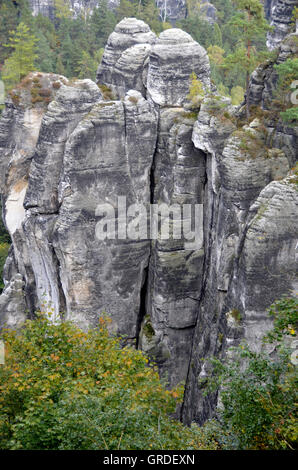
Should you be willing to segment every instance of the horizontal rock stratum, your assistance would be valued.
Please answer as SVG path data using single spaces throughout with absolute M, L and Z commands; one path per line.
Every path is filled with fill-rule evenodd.
M 96 326 L 100 315 L 105 312 L 112 318 L 111 330 L 153 357 L 170 385 L 186 381 L 186 392 L 181 413 L 185 422 L 206 420 L 214 403 L 201 395 L 197 379 L 208 373 L 206 359 L 211 355 L 220 355 L 243 338 L 255 349 L 260 348 L 260 338 L 271 325 L 266 310 L 274 300 L 285 294 L 290 295 L 295 287 L 295 254 L 297 227 L 297 180 L 288 173 L 297 158 L 297 129 L 269 122 L 265 133 L 263 123 L 254 118 L 240 128 L 236 126 L 239 109 L 232 106 L 228 98 L 208 92 L 198 112 L 189 111 L 190 76 L 194 71 L 207 93 L 211 86 L 209 60 L 205 50 L 186 33 L 176 28 L 162 32 L 158 39 L 146 24 L 132 17 L 121 21 L 110 36 L 97 75 L 98 85 L 90 80 L 69 81 L 60 75 L 32 73 L 10 94 L 0 121 L 1 190 L 3 197 L 3 217 L 12 239 L 12 246 L 4 269 L 5 289 L 0 298 L 0 324 L 16 327 L 45 303 L 52 307 L 52 320 L 71 319 L 85 329 Z M 114 212 L 118 226 L 124 220 L 118 205 L 120 197 L 125 197 L 127 206 L 140 205 L 147 210 L 155 204 L 199 206 L 202 211 L 198 224 L 199 242 L 187 247 L 180 239 L 146 238 L 136 239 L 123 237 L 100 240 L 97 232 L 102 216 L 97 208 L 109 206 Z M 253 74 L 250 93 L 256 106 L 266 107 L 275 72 L 273 63 Z M 296 46 L 292 39 L 284 41 L 277 60 L 285 60 Z M 40 100 L 32 99 L 34 87 L 38 89 Z M 237 322 L 231 313 L 237 311 Z

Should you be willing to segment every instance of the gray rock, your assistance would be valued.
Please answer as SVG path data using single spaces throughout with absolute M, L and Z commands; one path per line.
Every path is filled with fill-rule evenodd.
M 208 57 L 205 49 L 192 39 L 189 34 L 179 29 L 173 28 L 162 32 L 153 47 L 150 55 L 148 72 L 147 87 L 147 96 L 160 106 L 181 106 L 186 102 L 190 84 L 190 75 L 194 72 L 203 84 L 205 88 L 210 88 L 210 66 Z M 180 64 L 179 69 L 176 63 Z
M 101 313 L 106 312 L 112 317 L 112 330 L 132 339 L 136 337 L 141 297 L 140 296 L 144 272 L 148 264 L 150 245 L 149 240 L 111 240 L 99 241 L 96 236 L 96 224 L 100 219 L 95 216 L 97 206 L 107 202 L 117 207 L 117 196 L 126 196 L 128 205 L 135 203 L 148 204 L 150 199 L 150 174 L 156 138 L 157 118 L 155 112 L 138 92 L 128 95 L 124 103 L 119 102 L 99 103 L 80 123 L 70 137 L 66 146 L 64 160 L 64 170 L 61 180 L 61 185 L 68 188 L 66 192 L 61 192 L 61 205 L 53 236 L 53 243 L 60 267 L 60 278 L 66 302 L 66 317 L 73 320 L 82 326 L 95 326 Z M 130 96 L 138 97 L 138 103 L 129 101 Z
M 111 332 L 126 336 L 126 341 L 146 351 L 158 365 L 161 373 L 171 387 L 183 380 L 186 384 L 184 401 L 181 411 L 184 422 L 202 422 L 212 415 L 217 396 L 204 397 L 198 379 L 204 379 L 210 372 L 209 356 L 222 357 L 244 338 L 256 351 L 261 347 L 260 336 L 271 324 L 265 311 L 275 299 L 295 288 L 294 261 L 297 227 L 297 192 L 294 186 L 296 179 L 287 175 L 297 157 L 296 130 L 255 116 L 245 126 L 236 121 L 242 110 L 232 106 L 229 99 L 216 95 L 206 96 L 197 115 L 188 109 L 189 76 L 194 71 L 207 89 L 210 85 L 209 63 L 206 53 L 188 34 L 176 29 L 163 32 L 157 40 L 147 25 L 134 19 L 124 19 L 116 28 L 109 40 L 99 72 L 102 88 L 89 80 L 70 83 L 63 77 L 50 74 L 31 74 L 8 100 L 0 122 L 0 162 L 4 220 L 12 239 L 12 245 L 4 271 L 5 290 L 0 297 L 0 323 L 16 328 L 39 307 L 53 308 L 52 320 L 70 319 L 85 329 L 96 326 L 99 316 L 105 311 L 111 318 Z M 142 203 L 149 215 L 149 203 L 204 206 L 199 221 L 197 244 L 186 245 L 189 226 L 182 238 L 162 239 L 160 228 L 152 241 L 149 237 L 100 239 L 100 230 L 104 220 L 106 232 L 113 235 L 112 213 L 108 218 L 102 207 L 115 208 L 116 228 L 125 219 L 118 207 L 118 196 L 126 196 L 127 206 Z M 256 71 L 251 80 L 252 102 L 265 112 L 269 105 L 274 82 L 274 63 Z M 48 89 L 48 100 L 32 100 L 31 90 L 37 79 Z M 291 36 L 281 44 L 278 61 L 284 60 L 294 52 Z M 106 88 L 110 86 L 121 99 L 112 99 Z M 170 227 L 177 228 L 178 215 L 172 215 Z M 128 218 L 130 231 L 134 221 L 131 213 Z
M 276 88 L 278 79 L 278 75 L 274 67 L 275 64 L 281 64 L 289 58 L 297 55 L 298 51 L 297 34 L 290 34 L 284 39 L 280 45 L 276 61 L 270 61 L 259 66 L 252 74 L 250 80 L 250 94 L 251 104 L 260 107 L 269 113 L 266 124 L 269 136 L 270 145 L 283 150 L 288 159 L 290 167 L 294 166 L 297 159 L 297 127 L 289 126 L 283 123 L 280 118 L 277 123 L 275 119 L 270 119 L 270 113 L 272 110 L 272 101 L 279 98 L 276 95 Z
M 16 276 L 12 277 L 8 285 L 4 289 L 0 297 L 0 310 L 2 314 L 0 318 L 0 327 L 11 328 L 13 329 L 20 328 L 27 318 L 26 311 L 26 305 L 23 291 L 24 283 L 21 275 L 16 273 Z
M 58 200 L 58 186 L 63 163 L 63 158 L 66 141 L 81 120 L 91 109 L 96 102 L 102 100 L 102 95 L 98 87 L 90 80 L 83 80 L 75 82 L 72 86 L 66 85 L 62 85 L 56 95 L 56 99 L 50 103 L 48 110 L 43 119 L 39 133 L 39 139 L 30 168 L 29 179 L 29 183 L 24 203 L 25 209 L 32 209 L 31 212 L 43 213 L 48 214 L 57 212 L 59 203 Z
M 294 28 L 292 21 L 292 14 L 294 6 L 297 6 L 297 0 L 267 0 L 265 7 L 265 12 L 266 10 L 268 20 L 270 21 L 270 25 L 274 28 L 273 31 L 268 33 L 267 40 L 267 47 L 272 50 L 278 47 L 280 43 Z
M 212 6 L 212 2 L 203 2 L 199 7 L 201 16 L 202 14 L 203 16 L 203 18 L 211 24 L 213 24 L 217 22 L 217 9 L 213 4 Z
M 170 23 L 174 26 L 178 19 L 179 21 L 187 16 L 187 4 L 186 0 L 156 0 L 156 4 L 159 9 L 160 13 L 160 17 L 161 21 L 165 22 L 165 21 Z
M 295 177 L 290 177 L 280 181 L 273 181 L 262 190 L 255 203 L 250 207 L 248 224 L 238 265 L 233 276 L 230 288 L 229 304 L 234 306 L 237 302 L 244 327 L 244 337 L 252 350 L 260 350 L 262 345 L 261 338 L 272 325 L 272 321 L 265 310 L 278 298 L 286 294 L 290 296 L 297 288 L 297 261 L 295 257 L 298 225 L 297 221 L 298 199 Z
M 99 84 L 103 84 L 109 87 L 118 96 L 123 98 L 129 89 L 135 89 L 145 95 L 146 81 L 146 67 L 148 58 L 151 50 L 151 46 L 156 38 L 155 34 L 150 30 L 149 26 L 142 21 L 134 18 L 124 18 L 116 27 L 114 31 L 109 37 L 102 59 L 101 63 L 98 69 L 96 79 Z
M 147 306 L 146 312 L 150 317 L 152 327 L 154 331 L 155 349 L 155 359 L 159 364 L 161 372 L 166 375 L 171 386 L 186 379 L 191 346 L 191 341 L 196 320 L 202 283 L 204 254 L 203 243 L 193 249 L 187 249 L 184 237 L 180 240 L 162 240 L 159 233 L 158 239 L 152 242 L 149 270 Z M 160 111 L 159 133 L 154 161 L 154 189 L 153 202 L 157 204 L 201 204 L 203 200 L 205 180 L 205 157 L 203 153 L 195 149 L 191 141 L 193 122 L 193 117 L 182 109 L 168 108 Z M 202 231 L 203 220 L 198 220 Z M 160 359 L 160 351 L 164 352 Z
M 214 356 L 222 357 L 231 346 L 236 345 L 244 338 L 255 351 L 261 347 L 261 338 L 272 325 L 265 310 L 284 293 L 290 295 L 295 285 L 294 276 L 294 250 L 296 245 L 297 217 L 297 192 L 288 180 L 276 181 L 286 177 L 289 167 L 288 159 L 280 148 L 267 149 L 264 140 L 266 131 L 260 129 L 262 123 L 255 119 L 240 130 L 233 126 L 233 110 L 227 106 L 225 113 L 216 111 L 205 99 L 193 131 L 193 141 L 196 147 L 207 153 L 206 167 L 207 179 L 204 209 L 205 243 L 204 280 L 195 330 L 183 410 L 183 420 L 189 423 L 194 419 L 199 422 L 203 422 L 212 415 L 212 410 L 216 403 L 216 396 L 205 398 L 198 380 L 209 374 L 210 365 L 207 357 Z

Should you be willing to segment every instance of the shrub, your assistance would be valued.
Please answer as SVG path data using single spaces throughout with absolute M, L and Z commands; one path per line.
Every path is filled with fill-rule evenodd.
M 46 88 L 47 89 L 42 89 L 39 91 L 39 95 L 42 97 L 51 97 L 51 93 L 52 94 L 50 89 Z
M 120 349 L 120 340 L 109 336 L 107 329 L 107 319 L 101 318 L 97 329 L 84 332 L 69 322 L 52 324 L 43 313 L 39 313 L 36 320 L 27 321 L 19 332 L 7 331 L 3 334 L 6 348 L 6 363 L 0 370 L 0 449 L 174 449 L 215 448 L 215 443 L 208 442 L 197 427 L 186 428 L 180 423 L 170 418 L 169 414 L 173 414 L 182 394 L 182 387 L 177 387 L 172 390 L 166 390 L 160 382 L 156 368 L 148 366 L 148 361 L 141 352 L 131 348 Z
M 138 99 L 137 97 L 133 96 L 129 96 L 129 101 L 135 105 L 137 104 L 139 100 Z
M 190 86 L 189 93 L 187 96 L 188 100 L 191 102 L 192 108 L 197 109 L 199 108 L 203 100 L 205 95 L 205 91 L 202 83 L 199 79 L 198 81 L 197 75 L 193 72 L 190 76 Z
M 55 81 L 52 86 L 53 86 L 54 89 L 59 89 L 61 87 L 61 83 L 59 81 Z
M 285 347 L 285 333 L 296 337 L 295 327 L 298 321 L 298 309 L 297 299 L 283 299 L 273 304 L 269 311 L 275 318 L 274 327 L 271 333 L 264 337 L 264 341 L 277 341 L 274 359 L 266 352 L 257 353 L 250 350 L 248 346 L 242 345 L 233 349 L 233 356 L 223 362 L 216 359 L 212 360 L 214 368 L 214 376 L 209 379 L 208 392 L 220 389 L 221 402 L 223 406 L 218 410 L 218 420 L 215 435 L 223 448 L 250 449 L 292 449 L 297 448 L 298 438 L 297 413 L 297 384 L 298 380 L 297 367 L 291 362 L 290 357 L 293 352 Z
M 116 98 L 113 92 L 107 85 L 103 84 L 98 84 L 98 86 L 102 93 L 104 100 L 113 101 L 116 99 Z

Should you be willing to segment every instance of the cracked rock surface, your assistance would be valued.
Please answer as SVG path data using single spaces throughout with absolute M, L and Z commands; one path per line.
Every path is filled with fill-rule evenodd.
M 226 97 L 207 96 L 197 112 L 188 111 L 189 76 L 194 70 L 207 89 L 210 83 L 210 68 L 206 51 L 187 34 L 175 28 L 163 32 L 157 39 L 144 22 L 127 18 L 119 23 L 110 37 L 98 73 L 99 86 L 89 80 L 70 81 L 58 75 L 32 73 L 9 98 L 0 121 L 0 154 L 3 218 L 12 239 L 12 246 L 4 270 L 5 289 L 0 297 L 0 324 L 17 327 L 46 301 L 53 307 L 53 321 L 69 318 L 85 329 L 96 326 L 100 315 L 105 312 L 112 318 L 111 330 L 145 351 L 155 360 L 171 386 L 185 380 L 185 397 L 181 411 L 183 420 L 203 422 L 212 412 L 215 399 L 203 396 L 197 379 L 208 374 L 208 357 L 221 354 L 244 338 L 256 351 L 260 346 L 260 338 L 271 325 L 266 310 L 282 294 L 290 295 L 296 285 L 294 270 L 297 227 L 297 198 L 296 177 L 288 174 L 297 159 L 297 129 L 252 117 L 251 122 L 239 127 L 236 119 L 241 110 L 234 108 Z M 171 225 L 174 229 L 178 211 L 182 204 L 199 207 L 196 241 L 190 245 L 185 243 L 192 227 L 186 228 L 183 240 L 172 236 L 165 240 L 158 228 L 156 237 L 112 237 L 125 215 L 119 208 L 119 197 L 126 196 L 126 206 L 142 204 L 148 216 L 150 204 L 166 205 L 172 207 Z M 255 103 L 265 111 L 274 81 L 274 63 L 254 73 L 251 80 L 251 95 Z M 48 92 L 46 102 L 32 102 L 31 90 L 37 83 Z M 282 44 L 277 61 L 285 60 L 294 42 L 287 38 Z M 129 232 L 137 229 L 132 214 L 127 213 Z M 111 239 L 101 239 L 103 219 Z

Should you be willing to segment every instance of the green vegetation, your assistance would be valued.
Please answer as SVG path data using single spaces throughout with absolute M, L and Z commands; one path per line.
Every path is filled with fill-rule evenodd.
M 115 100 L 115 96 L 111 89 L 107 86 L 103 84 L 98 84 L 98 86 L 100 89 L 103 95 L 103 98 L 108 101 L 112 101 Z
M 233 90 L 233 104 L 239 104 L 243 101 L 244 89 L 248 89 L 248 81 L 249 75 L 257 65 L 272 55 L 268 53 L 266 46 L 266 33 L 270 28 L 264 17 L 263 6 L 259 0 L 216 0 L 212 2 L 218 11 L 218 21 L 213 25 L 204 20 L 198 9 L 199 0 L 188 0 L 188 17 L 180 22 L 180 26 L 202 45 L 207 49 L 210 58 L 212 77 L 217 87 L 227 95 L 232 95 L 232 89 L 236 87 L 237 91 Z M 249 115 L 249 105 L 247 111 Z
M 29 28 L 22 22 L 17 27 L 16 31 L 12 31 L 8 42 L 10 43 L 3 45 L 13 51 L 9 57 L 5 60 L 2 72 L 2 77 L 7 87 L 11 88 L 20 82 L 23 77 L 34 70 L 34 61 L 37 57 L 36 53 L 36 45 L 37 39 L 29 32 Z
M 280 114 L 284 122 L 292 125 L 296 123 L 297 125 L 298 117 L 298 93 L 297 89 L 298 81 L 297 83 L 298 71 L 298 57 L 289 58 L 284 62 L 275 66 L 278 76 L 277 91 L 276 89 L 274 105 L 278 110 L 282 109 Z M 292 88 L 292 83 L 295 88 Z
M 193 109 L 199 109 L 200 106 L 204 98 L 205 94 L 205 90 L 204 90 L 202 82 L 198 80 L 198 79 L 195 73 L 193 72 L 190 76 L 190 86 L 189 93 L 187 97 L 191 103 Z
M 112 11 L 107 8 L 107 0 L 100 0 L 98 7 L 92 12 L 87 7 L 79 17 L 73 18 L 70 11 L 68 2 L 64 0 L 55 0 L 54 21 L 40 15 L 33 17 L 28 5 L 28 0 L 19 0 L 15 2 L 3 0 L 0 6 L 0 72 L 8 92 L 28 71 L 35 70 L 62 74 L 69 78 L 90 78 L 95 80 L 96 70 L 101 59 L 107 39 L 118 21 L 125 17 L 133 16 L 143 20 L 158 34 L 165 29 L 171 27 L 166 17 L 161 18 L 154 0 L 121 0 L 118 8 Z M 237 105 L 244 101 L 244 91 L 247 87 L 249 75 L 256 65 L 269 56 L 265 43 L 266 33 L 269 27 L 264 18 L 263 8 L 259 0 L 214 0 L 213 4 L 217 9 L 217 22 L 213 24 L 207 22 L 201 12 L 203 2 L 199 0 L 187 0 L 187 17 L 176 25 L 192 35 L 194 39 L 207 49 L 210 57 L 212 77 L 220 93 L 231 97 L 233 104 Z M 284 110 L 284 119 L 292 123 L 296 118 L 296 110 Z M 17 45 L 12 43 L 14 38 L 21 39 Z M 25 59 L 27 63 L 20 63 L 19 56 Z M 13 39 L 4 47 L 9 36 Z M 249 102 L 246 111 L 249 113 Z M 20 55 L 20 46 L 23 51 Z
M 127 16 L 134 16 L 147 22 L 154 31 L 158 33 L 171 26 L 167 23 L 159 21 L 159 12 L 153 0 L 132 1 L 128 0 L 121 0 L 118 8 L 114 11 L 109 10 L 107 6 L 107 0 L 100 0 L 98 7 L 92 12 L 86 8 L 78 18 L 72 18 L 69 2 L 62 0 L 54 0 L 54 22 L 47 18 L 40 15 L 33 17 L 29 8 L 27 0 L 19 0 L 15 2 L 8 0 L 2 0 L 0 6 L 0 73 L 8 91 L 30 71 L 37 70 L 42 72 L 63 74 L 69 78 L 90 78 L 95 80 L 97 67 L 100 62 L 107 39 L 118 21 Z M 6 46 L 8 36 L 10 40 Z
M 245 72 L 246 104 L 246 115 L 248 120 L 250 114 L 250 108 L 249 81 L 250 75 L 257 65 L 264 61 L 264 58 L 270 55 L 263 51 L 258 49 L 258 41 L 264 42 L 266 34 L 270 28 L 265 19 L 263 6 L 259 0 L 234 0 L 237 10 L 230 20 L 229 23 L 237 33 L 240 39 L 235 50 L 226 57 L 224 64 L 225 69 L 237 71 L 242 70 Z
M 237 309 L 232 309 L 230 312 L 230 313 L 232 317 L 235 321 L 236 323 L 240 323 L 241 319 L 241 314 L 239 310 Z
M 50 322 L 45 313 L 40 312 L 35 320 L 28 321 L 19 332 L 8 331 L 3 334 L 6 350 L 6 366 L 0 366 L 0 449 L 7 449 L 192 449 L 215 449 L 216 443 L 205 437 L 197 426 L 186 428 L 180 423 L 170 418 L 182 396 L 182 387 L 177 387 L 170 391 L 165 389 L 159 379 L 157 371 L 154 367 L 148 365 L 148 361 L 140 351 L 130 348 L 121 349 L 120 340 L 109 336 L 107 329 L 108 320 L 103 317 L 99 319 L 99 327 L 86 333 L 67 321 L 57 325 Z
M 291 337 L 297 339 L 298 313 L 298 305 L 297 298 L 283 298 L 273 304 L 268 313 L 274 317 L 274 328 L 264 339 L 265 343 L 275 343 L 275 353 L 273 357 L 267 352 L 253 352 L 245 344 L 233 349 L 232 357 L 226 358 L 224 362 L 216 359 L 212 360 L 214 371 L 213 377 L 209 379 L 208 392 L 220 389 L 222 406 L 218 411 L 218 419 L 205 424 L 205 432 L 209 432 L 223 449 L 293 449 L 298 447 L 298 429 L 297 420 L 298 414 L 297 401 L 298 395 L 297 391 L 298 379 L 297 368 L 291 359 L 295 353 L 286 338 Z
M 157 370 L 141 352 L 129 347 L 121 348 L 121 338 L 111 337 L 108 332 L 109 319 L 103 316 L 99 320 L 98 328 L 85 332 L 68 321 L 54 325 L 50 320 L 51 308 L 38 313 L 35 320 L 30 320 L 17 332 L 9 330 L 3 332 L 2 337 L 5 343 L 6 363 L 0 367 L 0 449 L 11 449 L 168 449 L 293 449 L 297 447 L 298 434 L 297 419 L 297 369 L 292 362 L 293 352 L 291 345 L 285 338 L 297 339 L 298 305 L 296 298 L 283 298 L 272 305 L 268 312 L 274 318 L 274 327 L 264 338 L 264 344 L 275 342 L 275 358 L 265 352 L 254 353 L 245 344 L 233 349 L 233 355 L 223 361 L 212 359 L 213 375 L 208 378 L 206 394 L 220 389 L 222 405 L 218 411 L 217 417 L 200 428 L 194 424 L 188 429 L 171 417 L 182 398 L 183 387 L 179 386 L 171 390 L 166 390 L 160 381 Z M 218 342 L 224 343 L 224 335 L 219 333 Z

